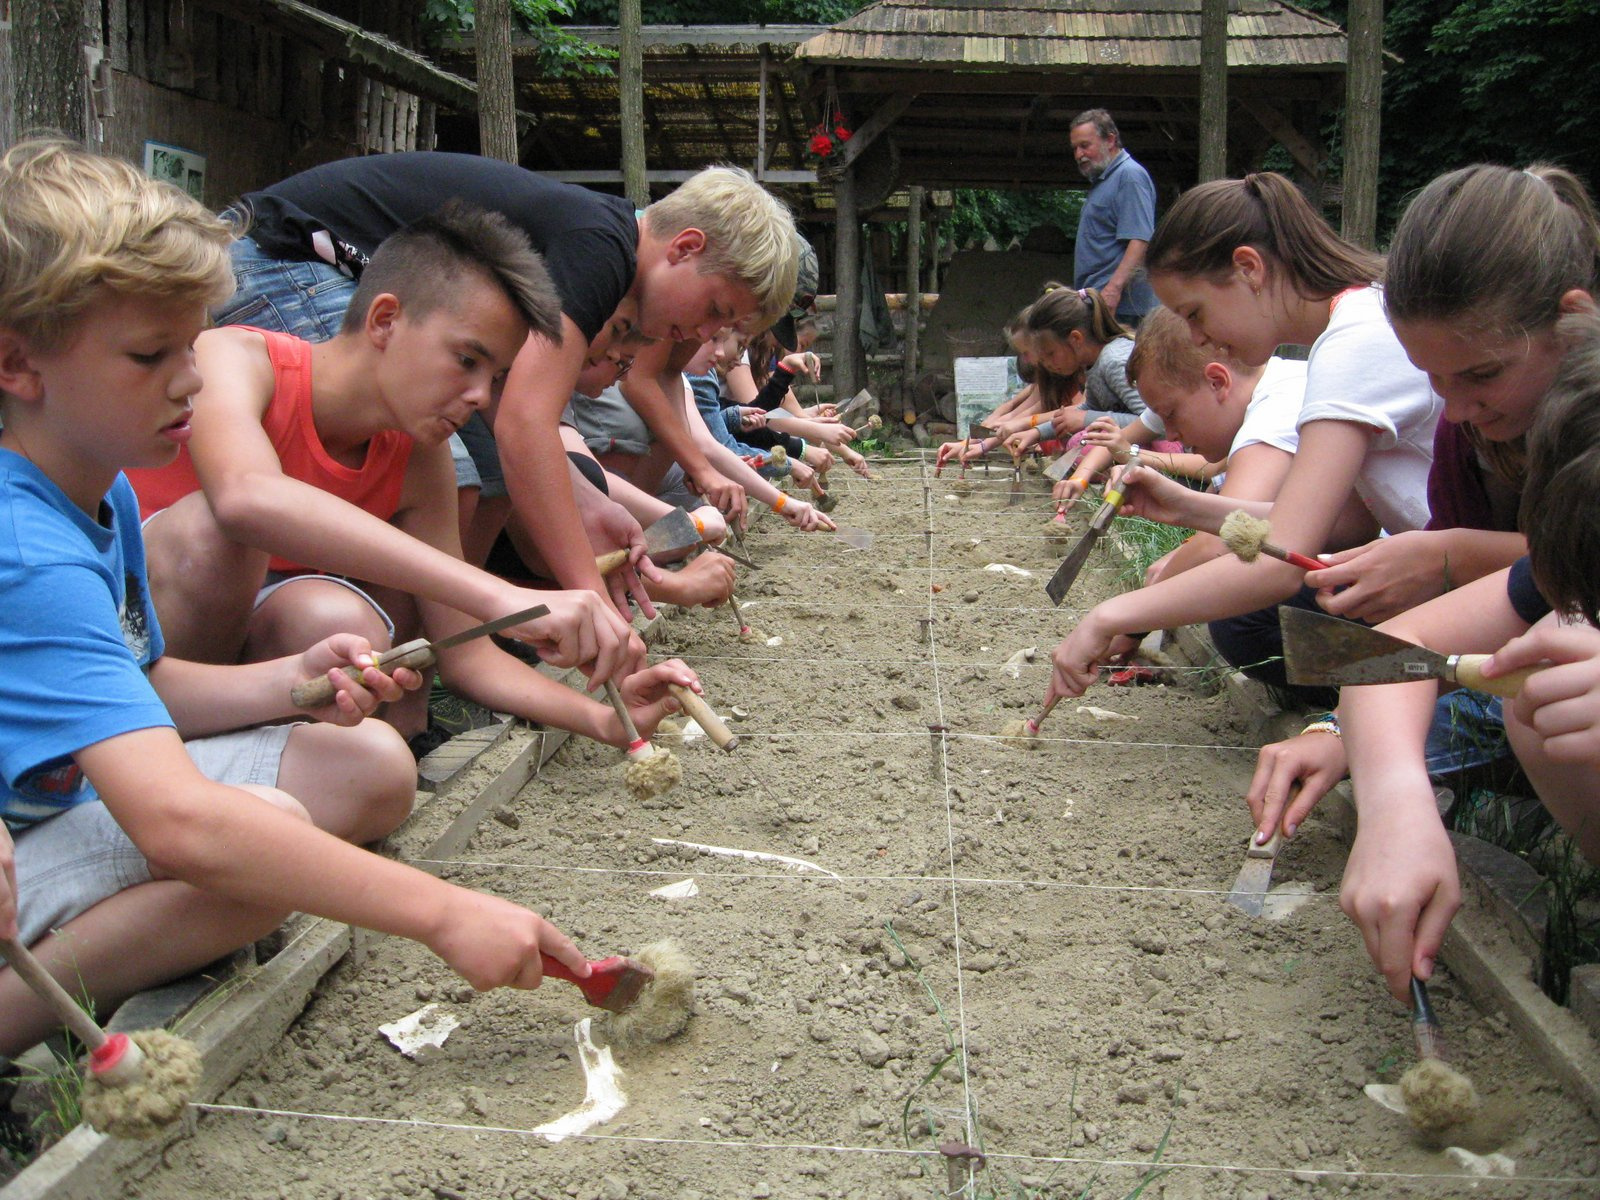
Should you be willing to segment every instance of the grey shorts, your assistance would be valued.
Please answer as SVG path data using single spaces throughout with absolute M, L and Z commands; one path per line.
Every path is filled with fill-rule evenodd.
M 637 455 L 644 455 L 653 443 L 654 437 L 645 422 L 625 399 L 618 388 L 614 386 L 605 389 L 595 398 L 575 396 L 563 414 L 562 421 L 576 428 L 590 450 L 597 455 L 614 452 Z
M 303 580 L 314 580 L 334 583 L 348 589 L 367 603 L 382 620 L 392 643 L 395 636 L 395 629 L 392 620 L 385 610 L 374 598 L 355 583 L 343 576 L 315 573 L 289 573 L 268 571 L 264 585 L 257 593 L 253 607 L 258 608 L 271 595 L 288 584 Z
M 463 427 L 450 438 L 452 458 L 455 468 L 458 489 L 479 488 L 482 500 L 507 496 L 508 490 L 496 443 L 492 432 L 480 413 L 474 413 Z
M 674 462 L 666 472 L 656 493 L 656 498 L 691 513 L 705 503 L 701 497 L 691 491 L 687 485 L 685 473 L 680 465 Z
M 20 943 L 30 945 L 112 895 L 152 880 L 149 864 L 100 800 L 77 806 L 14 834 Z M 295 724 L 258 727 L 185 742 L 185 749 L 204 777 L 220 783 L 275 786 L 286 742 Z

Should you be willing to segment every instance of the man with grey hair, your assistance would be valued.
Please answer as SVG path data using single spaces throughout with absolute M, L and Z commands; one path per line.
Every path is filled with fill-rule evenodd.
M 1090 184 L 1080 218 L 1075 247 L 1074 286 L 1096 288 L 1123 323 L 1134 327 L 1158 302 L 1142 269 L 1146 248 L 1154 230 L 1156 192 L 1148 172 L 1123 149 L 1118 128 L 1107 110 L 1096 108 L 1081 113 L 1071 122 L 1070 137 L 1076 164 Z

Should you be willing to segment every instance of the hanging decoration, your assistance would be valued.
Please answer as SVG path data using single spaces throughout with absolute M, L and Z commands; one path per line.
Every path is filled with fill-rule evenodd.
M 852 134 L 839 103 L 836 91 L 830 87 L 824 102 L 822 120 L 812 127 L 807 149 L 818 158 L 828 158 L 850 140 Z

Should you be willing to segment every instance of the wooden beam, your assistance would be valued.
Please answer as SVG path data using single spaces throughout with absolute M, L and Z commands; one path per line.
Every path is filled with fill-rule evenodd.
M 1287 117 L 1273 106 L 1262 100 L 1239 100 L 1239 106 L 1251 116 L 1280 144 L 1287 150 L 1298 165 L 1307 172 L 1317 174 L 1323 170 L 1323 155 L 1311 141 L 1297 129 Z
M 645 208 L 650 202 L 644 134 L 643 67 L 641 0 L 619 0 L 619 57 L 617 65 L 620 93 L 620 133 L 622 170 L 625 194 L 636 208 Z
M 619 169 L 585 169 L 541 170 L 539 174 L 558 181 L 583 184 L 623 184 L 623 172 Z M 765 175 L 765 183 L 796 185 L 819 183 L 816 171 L 802 170 L 768 170 Z M 698 169 L 655 169 L 646 171 L 646 181 L 652 184 L 680 184 L 698 173 Z
M 438 67 L 419 54 L 360 27 L 297 0 L 195 0 L 198 4 L 240 21 L 302 40 L 327 58 L 356 65 L 365 74 L 457 112 L 476 113 L 478 105 L 478 88 L 473 82 Z
M 861 280 L 860 275 L 861 251 L 855 173 L 853 168 L 847 167 L 835 184 L 836 225 L 835 280 L 838 299 L 833 347 L 836 396 L 854 396 L 864 384 L 864 360 L 859 337 Z
M 907 110 L 916 98 L 916 93 L 900 93 L 887 99 L 853 132 L 853 136 L 833 158 L 829 166 L 835 170 L 846 170 L 883 133 Z
M 837 73 L 839 94 L 877 95 L 910 91 L 927 96 L 976 94 L 1011 95 L 1045 94 L 1076 97 L 1085 101 L 1097 98 L 1170 96 L 1193 101 L 1196 94 L 1196 71 L 1111 74 L 1077 73 L 997 73 L 979 72 L 945 73 L 921 70 L 882 70 L 864 71 L 840 68 Z M 1324 77 L 1310 74 L 1294 76 L 1255 74 L 1230 72 L 1230 90 L 1238 94 L 1287 99 L 1321 99 L 1327 89 Z
M 913 185 L 910 189 L 909 205 L 906 216 L 906 274 L 903 395 L 908 404 L 918 375 L 921 303 L 921 235 L 923 188 Z

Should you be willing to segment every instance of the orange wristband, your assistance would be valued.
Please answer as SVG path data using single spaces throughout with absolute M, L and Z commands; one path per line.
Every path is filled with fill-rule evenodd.
M 1040 420 L 1040 414 L 1036 414 L 1030 417 L 1028 428 L 1032 429 L 1037 427 Z
M 772 506 L 773 512 L 781 513 L 786 505 L 787 501 L 787 496 L 779 491 L 776 502 Z

